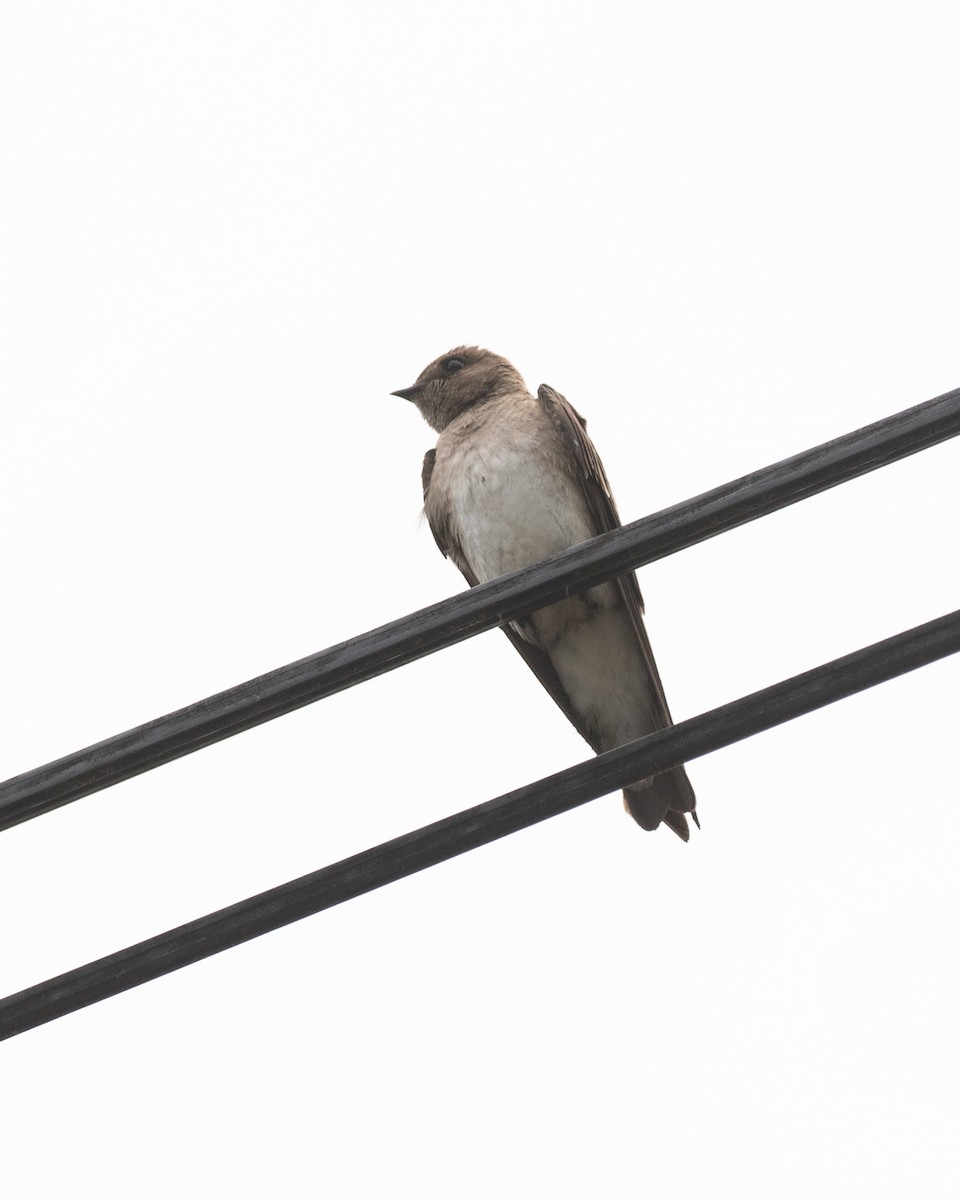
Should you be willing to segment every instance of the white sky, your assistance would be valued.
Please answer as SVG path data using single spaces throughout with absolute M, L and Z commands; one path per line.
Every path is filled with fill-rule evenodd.
M 512 358 L 532 387 L 549 381 L 586 414 L 627 521 L 960 385 L 956 9 L 951 3 L 715 4 L 54 3 L 6 6 L 0 27 L 3 184 L 0 196 L 3 619 L 0 778 L 13 775 L 461 590 L 419 518 L 421 455 L 435 440 L 412 407 L 388 395 L 451 345 L 474 341 Z M 960 661 L 949 660 L 691 765 L 704 828 L 689 844 L 635 829 L 615 796 L 0 1045 L 0 1189 L 12 1196 L 705 1196 L 957 1196 L 958 1153 L 956 696 Z M 495 632 L 0 835 L 0 995 L 9 993 L 585 758 L 589 752 L 500 633 Z M 949 444 L 643 570 L 649 627 L 675 716 L 689 716 L 958 607 L 956 444 Z

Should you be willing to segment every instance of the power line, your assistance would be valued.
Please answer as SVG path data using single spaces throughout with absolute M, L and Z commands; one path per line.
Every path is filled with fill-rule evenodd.
M 0 831 L 376 676 L 641 565 L 653 561 L 960 434 L 960 388 L 777 463 L 539 563 L 476 588 L 8 780 L 0 786 Z
M 367 892 L 573 808 L 636 779 L 654 775 L 960 650 L 960 610 L 609 752 L 574 767 L 437 822 L 0 1000 L 0 1039 L 7 1038 Z

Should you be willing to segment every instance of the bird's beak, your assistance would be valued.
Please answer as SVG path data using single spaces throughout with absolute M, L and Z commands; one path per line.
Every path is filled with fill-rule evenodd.
M 415 384 L 409 387 L 392 392 L 391 394 L 410 401 L 415 401 L 416 397 L 422 390 L 422 385 Z

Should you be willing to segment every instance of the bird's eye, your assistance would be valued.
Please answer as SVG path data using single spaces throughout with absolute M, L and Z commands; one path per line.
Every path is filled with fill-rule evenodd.
M 443 365 L 446 371 L 451 374 L 461 370 L 466 364 L 461 358 L 453 357 L 446 360 Z

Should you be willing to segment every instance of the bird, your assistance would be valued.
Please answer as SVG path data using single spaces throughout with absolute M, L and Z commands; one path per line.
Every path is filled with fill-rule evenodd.
M 410 386 L 391 393 L 412 402 L 440 437 L 424 458 L 422 472 L 424 512 L 440 551 L 457 566 L 471 587 L 537 561 L 622 525 L 601 460 L 586 431 L 586 422 L 563 395 L 544 383 L 533 396 L 518 370 L 505 358 L 476 346 L 460 346 L 433 360 Z M 504 632 L 562 711 L 597 754 L 673 724 L 643 619 L 644 604 L 634 571 L 505 624 Z M 683 765 L 651 778 L 632 782 L 624 788 L 624 807 L 644 830 L 654 830 L 662 823 L 688 842 L 687 813 L 698 824 L 695 795 Z

